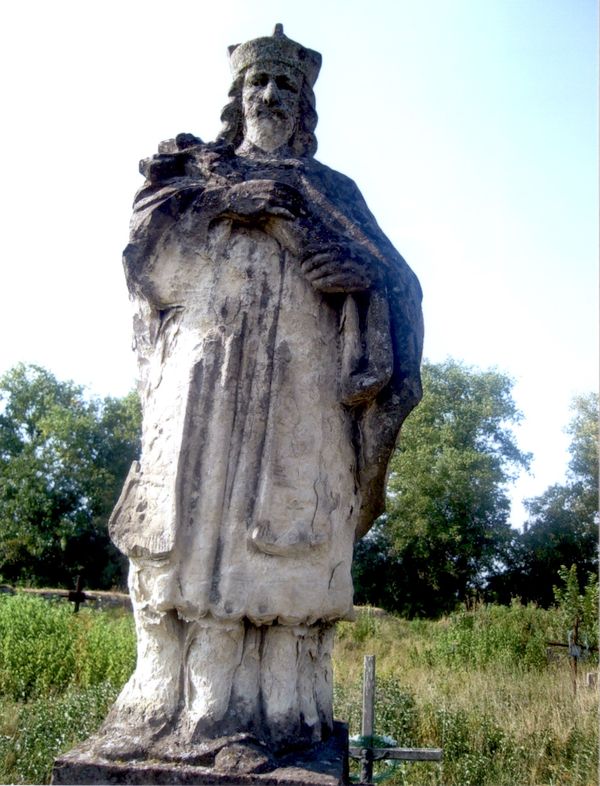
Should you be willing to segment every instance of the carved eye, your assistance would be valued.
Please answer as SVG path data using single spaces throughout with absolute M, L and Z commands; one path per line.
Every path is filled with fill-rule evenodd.
M 288 91 L 294 93 L 298 93 L 298 88 L 296 84 L 285 75 L 280 75 L 275 78 L 276 86 L 277 84 L 278 89 Z
M 256 87 L 266 87 L 268 83 L 269 79 L 267 73 L 256 73 L 251 77 L 250 84 Z

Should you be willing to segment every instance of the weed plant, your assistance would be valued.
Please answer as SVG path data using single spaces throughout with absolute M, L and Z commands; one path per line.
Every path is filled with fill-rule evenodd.
M 547 662 L 547 642 L 551 633 L 553 639 L 559 636 L 556 613 L 538 608 L 533 605 L 525 606 L 515 601 L 510 607 L 497 605 L 481 606 L 476 613 L 462 612 L 453 615 L 440 627 L 432 650 L 429 655 L 432 664 L 441 663 L 463 667 L 480 668 L 504 666 L 517 669 L 544 669 Z
M 131 615 L 101 613 L 88 609 L 81 610 L 76 616 L 69 604 L 64 601 L 51 601 L 23 594 L 0 597 L 0 694 L 18 702 L 64 691 L 69 687 L 87 687 L 107 682 L 121 686 L 135 666 L 135 642 Z
M 61 696 L 42 696 L 26 702 L 6 702 L 0 714 L 0 782 L 5 783 L 41 784 L 49 783 L 54 759 L 97 730 L 120 689 L 109 681 L 84 688 L 69 687 Z
M 131 614 L 82 609 L 77 615 L 66 601 L 51 601 L 22 594 L 0 597 L 0 783 L 48 783 L 54 758 L 95 731 L 135 665 L 135 639 Z

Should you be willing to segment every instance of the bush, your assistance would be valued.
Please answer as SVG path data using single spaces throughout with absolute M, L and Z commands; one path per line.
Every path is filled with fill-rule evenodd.
M 510 606 L 482 606 L 473 611 L 457 613 L 449 617 L 440 631 L 434 646 L 434 657 L 448 665 L 481 668 L 504 666 L 513 669 L 528 669 L 545 668 L 547 661 L 547 640 L 556 629 L 557 617 L 555 612 L 538 608 L 533 605 L 523 606 L 517 600 Z
M 381 610 L 376 610 L 369 606 L 365 606 L 358 610 L 355 621 L 351 622 L 343 621 L 338 623 L 336 629 L 336 634 L 338 639 L 342 639 L 351 640 L 357 643 L 361 643 L 376 636 L 379 632 L 380 626 L 378 615 L 381 615 Z
M 0 695 L 3 699 L 0 717 L 0 783 L 48 783 L 54 759 L 96 730 L 135 666 L 135 637 L 131 615 L 83 609 L 77 615 L 66 601 L 50 601 L 23 593 L 0 597 Z
M 401 747 L 416 746 L 417 713 L 415 700 L 412 691 L 401 683 L 398 677 L 394 675 L 385 675 L 379 677 L 376 682 L 375 727 L 379 734 L 392 737 L 396 740 L 396 744 Z
M 76 631 L 76 643 L 77 655 L 74 682 L 79 685 L 87 687 L 108 682 L 114 685 L 122 685 L 130 676 L 135 666 L 136 650 L 134 626 L 132 616 L 128 613 L 112 614 L 86 610 L 84 614 L 73 615 L 72 619 Z
M 112 617 L 89 609 L 82 610 L 76 616 L 69 604 L 63 601 L 53 602 L 19 592 L 14 596 L 0 596 L 0 694 L 19 701 L 65 691 L 69 686 L 86 687 L 106 682 L 116 685 L 122 685 L 135 666 L 135 638 L 131 616 Z
M 64 690 L 71 680 L 75 667 L 75 654 L 71 621 L 72 614 L 67 604 L 51 602 L 21 594 L 0 597 L 0 693 L 8 696 L 14 700 L 22 700 L 54 690 Z

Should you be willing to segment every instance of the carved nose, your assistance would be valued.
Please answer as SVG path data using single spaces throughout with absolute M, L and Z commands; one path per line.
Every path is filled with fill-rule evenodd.
M 269 82 L 263 94 L 263 100 L 266 105 L 271 106 L 275 105 L 280 103 L 280 97 L 278 89 L 273 81 L 269 81 Z

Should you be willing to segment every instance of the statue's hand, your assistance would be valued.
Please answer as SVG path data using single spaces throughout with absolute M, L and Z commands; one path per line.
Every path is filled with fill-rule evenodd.
M 160 153 L 149 158 L 141 160 L 139 166 L 140 172 L 147 180 L 150 184 L 155 185 L 186 175 L 186 167 L 190 159 L 189 153 L 183 152 L 178 153 Z
M 304 208 L 303 198 L 296 189 L 284 183 L 270 180 L 254 180 L 236 184 L 227 190 L 225 197 L 226 207 L 226 212 L 239 217 L 249 218 L 255 218 L 272 216 L 292 220 L 301 215 Z
M 305 256 L 301 264 L 302 271 L 314 288 L 325 293 L 352 292 L 363 291 L 370 288 L 373 283 L 374 277 L 371 265 L 357 249 L 348 245 L 341 245 L 333 244 L 320 249 L 314 250 Z
M 158 154 L 140 161 L 139 166 L 140 173 L 153 185 L 159 184 L 163 182 L 188 175 L 188 165 L 193 159 L 193 151 L 205 145 L 200 138 L 190 133 L 179 133 L 175 139 L 169 139 L 159 143 Z

